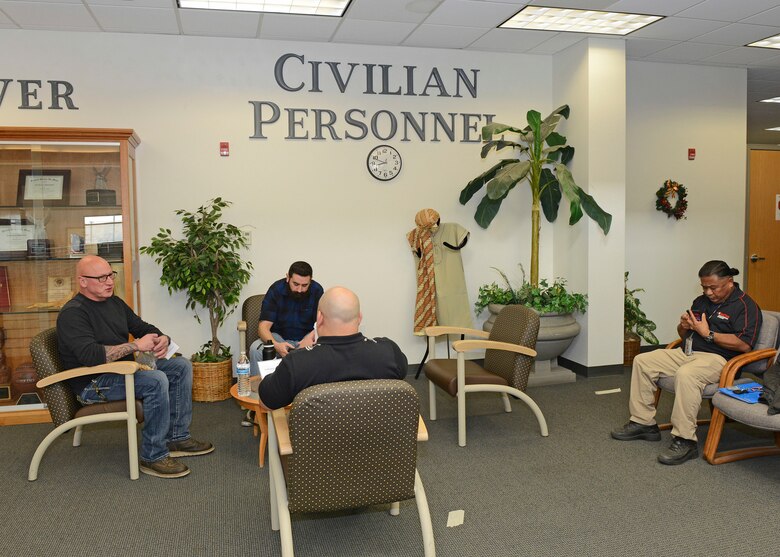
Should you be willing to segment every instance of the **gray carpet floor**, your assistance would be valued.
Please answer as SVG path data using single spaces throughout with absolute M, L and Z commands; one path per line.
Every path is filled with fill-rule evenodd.
M 429 499 L 438 556 L 731 556 L 775 554 L 777 547 L 777 518 L 780 514 L 780 457 L 766 457 L 713 467 L 700 459 L 673 468 L 656 463 L 656 454 L 670 436 L 666 432 L 662 442 L 620 442 L 609 439 L 609 429 L 626 422 L 629 372 L 619 376 L 579 380 L 571 384 L 528 389 L 548 419 L 550 436 L 541 438 L 534 416 L 520 401 L 513 401 L 513 413 L 504 413 L 498 395 L 479 394 L 468 397 L 468 446 L 457 447 L 456 401 L 439 392 L 439 421 L 427 419 L 427 382 L 408 378 L 418 391 L 431 440 L 420 445 L 418 466 Z M 25 480 L 30 457 L 51 424 L 0 427 L 1 473 L 0 555 L 23 556 L 57 555 L 220 556 L 279 555 L 279 536 L 270 529 L 267 469 L 257 467 L 257 439 L 240 424 L 241 412 L 231 400 L 218 403 L 195 403 L 193 436 L 213 441 L 218 449 L 211 455 L 186 459 L 192 475 L 173 481 L 143 476 L 137 481 L 129 481 L 122 426 L 96 425 L 85 431 L 82 447 L 72 448 L 69 436 L 58 439 L 45 456 L 36 483 Z M 381 507 L 323 516 L 299 516 L 292 521 L 297 556 L 395 556 L 422 555 L 418 515 L 413 500 L 402 503 L 400 516 L 392 517 Z M 722 443 L 730 447 L 770 440 L 767 435 L 729 424 Z M 463 525 L 446 527 L 449 511 L 465 510 Z M 618 387 L 622 393 L 597 396 L 594 391 Z M 660 415 L 669 416 L 669 399 L 662 399 Z M 700 448 L 707 433 L 704 426 L 700 430 Z

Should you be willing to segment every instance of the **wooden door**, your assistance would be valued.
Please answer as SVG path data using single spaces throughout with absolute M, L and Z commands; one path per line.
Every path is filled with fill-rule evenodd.
M 748 234 L 747 247 L 747 291 L 762 309 L 780 312 L 780 197 L 780 150 L 751 150 L 749 157 Z

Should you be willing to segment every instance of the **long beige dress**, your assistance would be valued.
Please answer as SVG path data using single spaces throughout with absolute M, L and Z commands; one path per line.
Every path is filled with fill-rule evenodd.
M 468 237 L 469 231 L 457 223 L 441 223 L 432 237 L 433 246 L 436 295 L 436 316 L 438 325 L 465 327 L 472 328 L 473 324 L 461 255 L 459 248 Z M 444 245 L 444 242 L 459 249 L 453 249 Z M 415 256 L 415 262 L 419 265 L 419 258 Z

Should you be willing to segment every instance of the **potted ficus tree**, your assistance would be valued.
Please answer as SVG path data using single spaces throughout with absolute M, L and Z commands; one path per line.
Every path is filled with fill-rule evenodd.
M 232 373 L 232 357 L 230 346 L 222 343 L 217 336 L 218 329 L 238 305 L 241 289 L 249 281 L 252 262 L 242 260 L 239 250 L 249 247 L 247 234 L 235 226 L 222 222 L 222 212 L 231 203 L 217 196 L 193 212 L 182 209 L 174 211 L 181 219 L 183 235 L 182 239 L 176 239 L 170 229 L 161 228 L 149 245 L 140 248 L 141 253 L 149 255 L 162 267 L 160 282 L 169 292 L 182 291 L 186 296 L 186 308 L 194 311 L 195 317 L 200 324 L 199 308 L 206 308 L 212 337 L 192 356 L 193 368 L 193 399 L 201 401 L 223 400 L 229 397 Z
M 624 289 L 624 366 L 632 366 L 633 358 L 639 353 L 641 341 L 640 338 L 651 344 L 658 345 L 659 341 L 653 332 L 656 328 L 656 324 L 648 318 L 645 313 L 640 307 L 640 301 L 635 294 L 645 290 L 640 288 L 629 290 L 627 285 L 629 274 L 626 270 L 624 277 L 625 284 Z

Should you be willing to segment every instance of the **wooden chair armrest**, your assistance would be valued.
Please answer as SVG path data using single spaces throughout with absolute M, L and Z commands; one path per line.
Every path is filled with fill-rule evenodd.
M 428 440 L 428 432 L 425 424 L 421 415 L 420 414 L 418 424 L 418 428 L 417 441 L 419 442 Z
M 238 321 L 237 325 L 237 329 L 239 332 L 244 331 L 244 333 L 247 329 L 247 325 L 246 321 L 240 320 L 242 321 Z
M 465 352 L 482 349 L 493 349 L 509 351 L 528 356 L 536 357 L 537 352 L 530 348 L 520 345 L 496 341 L 486 340 L 460 340 L 454 342 L 452 346 L 458 352 Z
M 54 374 L 39 380 L 36 384 L 37 388 L 42 388 L 66 380 L 87 375 L 113 373 L 113 374 L 128 375 L 134 374 L 138 370 L 140 366 L 136 361 L 116 361 L 96 366 L 84 367 L 75 368 Z
M 489 332 L 469 328 L 446 326 L 432 326 L 424 328 L 425 335 L 429 337 L 433 337 L 452 334 L 474 336 L 479 338 L 483 338 L 487 339 L 489 336 Z
M 682 339 L 679 338 L 669 343 L 665 348 L 666 349 L 672 349 L 678 347 L 682 344 Z
M 756 350 L 741 354 L 729 360 L 723 369 L 719 384 L 720 388 L 732 385 L 738 371 L 744 366 L 750 363 L 773 358 L 778 352 L 774 349 L 764 349 L 760 350 Z
M 292 454 L 293 452 L 289 434 L 288 415 L 288 410 L 285 408 L 280 408 L 272 411 L 273 418 L 272 422 L 275 429 L 279 450 L 279 454 L 283 456 Z

